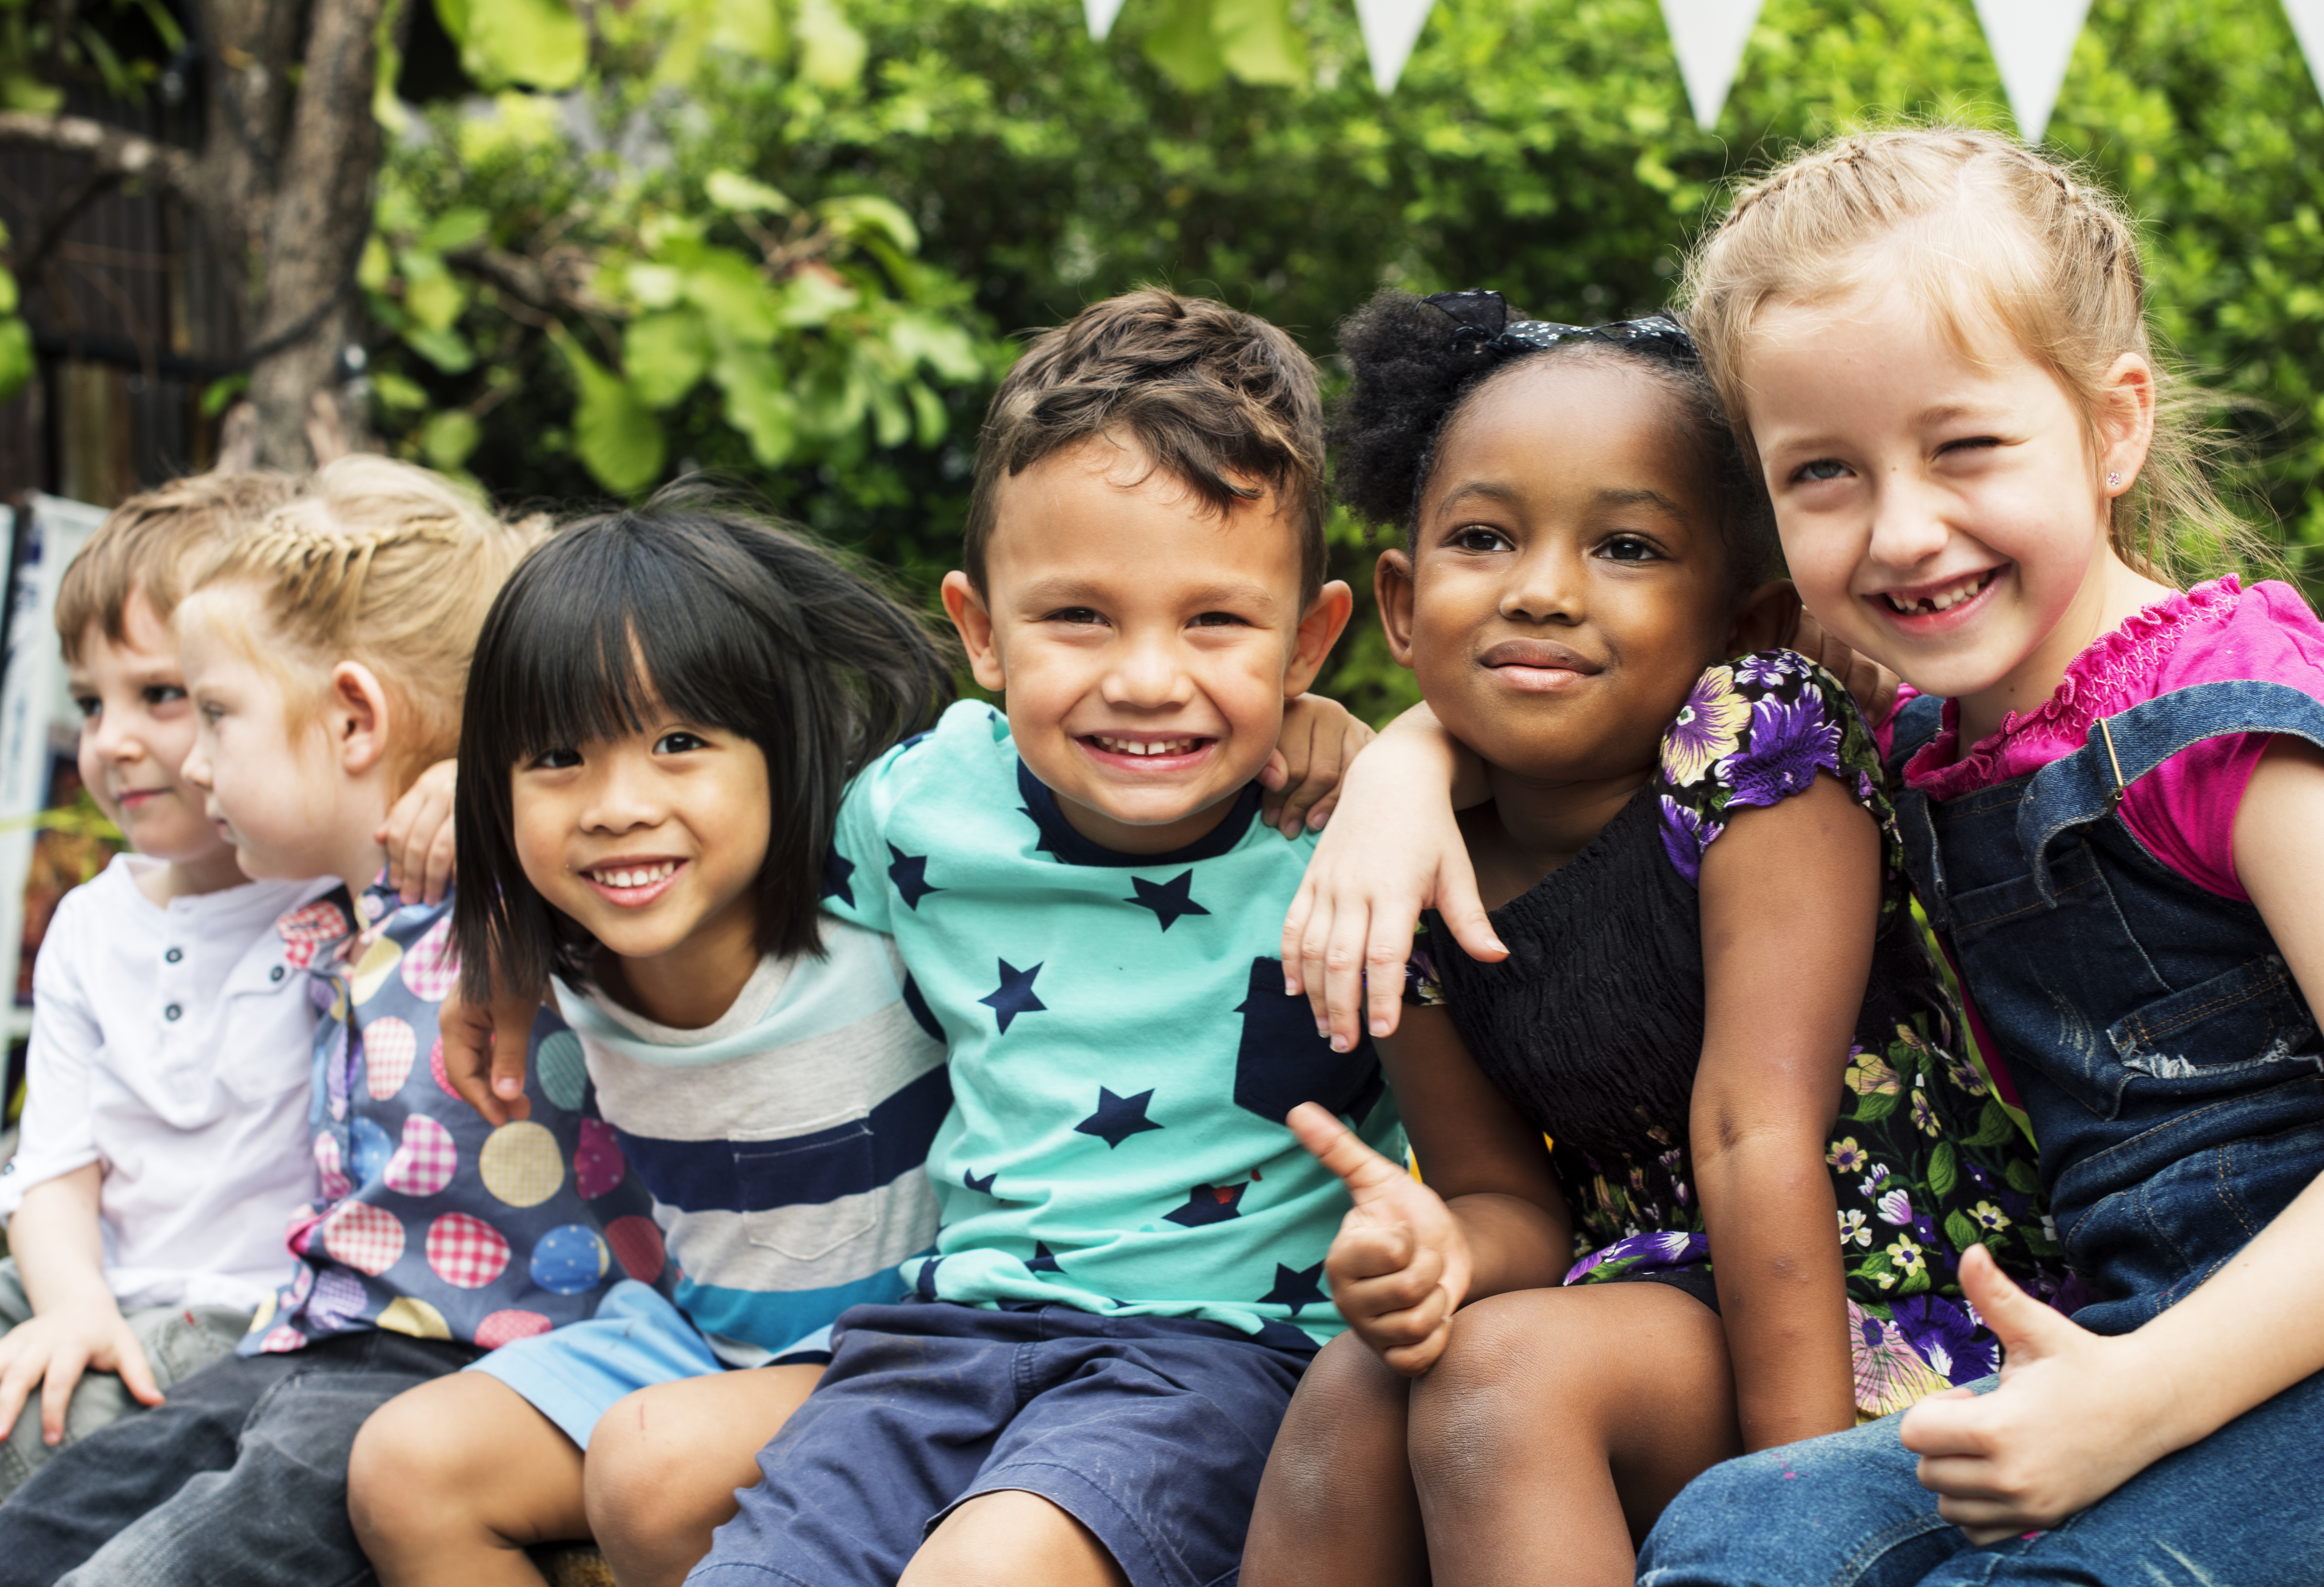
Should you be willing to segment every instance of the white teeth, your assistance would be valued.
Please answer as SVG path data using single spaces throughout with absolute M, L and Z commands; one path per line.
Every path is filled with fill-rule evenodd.
M 629 889 L 647 886 L 671 876 L 677 868 L 677 862 L 666 861 L 651 866 L 595 871 L 589 873 L 603 885 L 618 889 Z
M 1148 756 L 1162 754 L 1183 754 L 1192 752 L 1201 741 L 1194 738 L 1167 741 L 1130 741 L 1093 734 L 1093 739 L 1102 748 L 1111 752 L 1138 756 Z
M 1993 576 L 1990 569 L 1932 595 L 1907 601 L 1893 595 L 1883 597 L 1893 609 L 1904 614 L 1932 614 L 1944 612 L 1973 597 L 1982 590 Z

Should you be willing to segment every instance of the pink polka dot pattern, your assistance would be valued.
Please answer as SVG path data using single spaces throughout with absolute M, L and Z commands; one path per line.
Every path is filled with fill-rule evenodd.
M 401 1144 L 384 1169 L 384 1181 L 389 1189 L 414 1196 L 430 1196 L 442 1192 L 456 1172 L 458 1161 L 456 1141 L 443 1124 L 424 1115 L 413 1114 L 405 1121 Z
M 461 1101 L 460 1094 L 451 1084 L 445 1064 L 443 1042 L 439 1035 L 433 1044 L 429 1056 L 430 1070 L 436 1084 L 447 1094 Z
M 580 1121 L 574 1166 L 576 1186 L 584 1200 L 594 1200 L 619 1187 L 626 1176 L 626 1162 L 611 1127 L 600 1120 L 585 1119 Z
M 604 1229 L 604 1237 L 626 1274 L 635 1281 L 651 1284 L 659 1278 L 665 1263 L 665 1250 L 661 1232 L 652 1220 L 637 1214 L 616 1219 Z
M 337 1140 L 335 1136 L 325 1134 L 314 1138 L 313 1148 L 318 1171 L 320 1195 L 324 1200 L 334 1202 L 343 1199 L 352 1191 L 353 1186 L 344 1172 Z
M 385 1101 L 401 1091 L 411 1071 L 416 1051 L 416 1038 L 410 1024 L 393 1017 L 383 1017 L 369 1023 L 363 1032 L 363 1049 L 365 1065 L 365 1086 L 372 1100 Z
M 314 901 L 277 919 L 276 929 L 286 944 L 286 958 L 297 967 L 309 967 L 319 945 L 333 941 L 346 935 L 352 928 L 345 914 L 336 904 L 327 900 Z
M 406 986 L 416 995 L 429 1002 L 440 1002 L 456 982 L 459 967 L 457 955 L 449 943 L 452 917 L 447 912 L 413 945 L 401 960 L 401 973 Z
M 294 1307 L 305 1300 L 313 1288 L 316 1273 L 312 1268 L 302 1268 L 289 1287 L 287 1298 L 290 1306 Z
M 308 1255 L 315 1234 L 324 1221 L 325 1213 L 310 1208 L 302 1208 L 296 1211 L 286 1220 L 285 1241 L 289 1249 L 294 1253 L 303 1257 Z
M 303 1348 L 307 1342 L 305 1336 L 288 1325 L 278 1325 L 268 1333 L 259 1347 L 263 1353 L 284 1353 Z
M 488 1350 L 521 1339 L 535 1336 L 549 1332 L 552 1326 L 550 1319 L 538 1313 L 519 1309 L 507 1309 L 488 1314 L 478 1325 L 475 1336 L 476 1344 Z
M 331 1255 L 363 1272 L 375 1276 L 388 1270 L 401 1256 L 405 1243 L 405 1232 L 400 1218 L 385 1209 L 364 1203 L 346 1203 L 325 1220 L 322 1233 L 327 1250 Z
M 427 1260 L 438 1277 L 457 1288 L 476 1289 L 490 1284 L 506 1269 L 511 1254 L 507 1241 L 489 1224 L 473 1215 L 454 1213 L 438 1217 L 430 1226 L 426 1241 Z
M 307 1307 L 308 1319 L 317 1327 L 327 1332 L 338 1332 L 361 1314 L 369 1299 L 362 1282 L 339 1270 L 323 1273 L 317 1281 Z

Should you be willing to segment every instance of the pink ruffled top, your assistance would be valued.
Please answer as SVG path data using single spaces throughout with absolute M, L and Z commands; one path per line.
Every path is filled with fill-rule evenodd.
M 2010 714 L 1997 732 L 1961 752 L 1956 702 L 1944 703 L 1940 733 L 1906 764 L 1904 782 L 1937 799 L 1948 799 L 2028 774 L 2081 748 L 2095 719 L 2192 684 L 2236 679 L 2274 680 L 2324 698 L 2324 626 L 2297 592 L 2280 581 L 2264 581 L 2246 591 L 2229 576 L 2149 605 L 2094 642 L 2070 663 L 2052 697 L 2033 711 Z M 2159 861 L 2211 892 L 2248 902 L 2236 876 L 2232 853 L 2233 823 L 2246 787 L 2271 736 L 2249 734 L 2209 740 L 2185 752 L 2132 785 L 2120 810 L 2132 833 Z M 1908 684 L 1897 704 L 1914 696 Z

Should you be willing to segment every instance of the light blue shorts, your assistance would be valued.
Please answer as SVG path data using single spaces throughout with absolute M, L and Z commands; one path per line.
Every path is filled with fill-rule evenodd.
M 677 1306 L 648 1285 L 625 1279 L 612 1287 L 592 1318 L 501 1345 L 466 1369 L 488 1374 L 509 1385 L 585 1450 L 597 1420 L 624 1396 L 649 1386 L 732 1370 Z M 766 1364 L 827 1361 L 831 1349 L 827 1327 L 776 1354 Z

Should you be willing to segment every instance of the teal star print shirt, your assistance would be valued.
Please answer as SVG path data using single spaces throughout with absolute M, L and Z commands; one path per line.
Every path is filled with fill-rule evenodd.
M 954 1102 L 927 1159 L 941 1206 L 937 1255 L 904 1263 L 905 1283 L 926 1297 L 981 1306 L 1056 1303 L 1098 1314 L 1202 1317 L 1258 1335 L 1292 1326 L 1321 1343 L 1344 1326 L 1328 1298 L 1322 1262 L 1350 1203 L 1342 1184 L 1300 1148 L 1282 1121 L 1294 1104 L 1313 1099 L 1339 1114 L 1379 1152 L 1400 1159 L 1403 1136 L 1369 1041 L 1342 1056 L 1316 1035 L 1305 999 L 1286 997 L 1278 950 L 1282 919 L 1313 850 L 1313 836 L 1289 841 L 1258 820 L 1258 789 L 1247 789 L 1211 835 L 1173 854 L 1129 855 L 1101 848 L 1072 829 L 1016 753 L 1004 715 L 964 701 L 929 732 L 894 748 L 858 778 L 843 806 L 825 881 L 825 908 L 895 939 L 910 976 L 905 996 L 948 1043 Z

